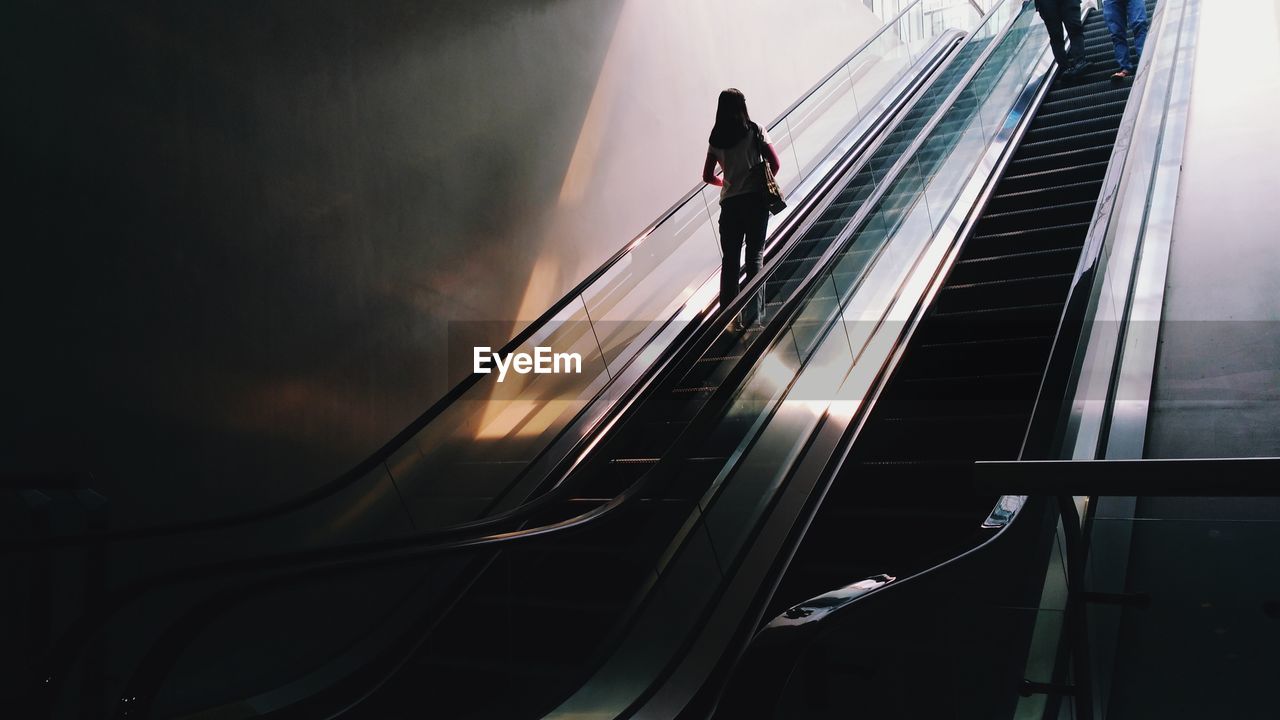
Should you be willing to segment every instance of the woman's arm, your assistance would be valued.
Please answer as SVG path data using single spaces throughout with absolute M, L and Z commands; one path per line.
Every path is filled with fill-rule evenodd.
M 771 171 L 776 175 L 779 171 L 780 167 L 780 159 L 778 154 L 772 143 L 768 143 L 766 146 L 768 151 L 766 159 L 770 166 Z
M 715 175 L 717 160 L 714 155 L 708 153 L 705 160 L 702 178 L 705 183 L 715 186 L 723 186 L 723 180 Z

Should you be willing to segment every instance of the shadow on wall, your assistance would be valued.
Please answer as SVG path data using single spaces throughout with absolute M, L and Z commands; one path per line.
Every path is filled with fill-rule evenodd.
M 343 471 L 379 446 L 447 389 L 445 327 L 451 320 L 501 320 L 516 330 L 598 265 L 696 181 L 718 88 L 743 86 L 759 119 L 768 119 L 854 47 L 876 24 L 858 1 L 676 3 L 609 0 L 354 3 L 349 0 L 147 4 L 70 10 L 70 6 L 22 0 L 6 5 L 0 25 L 10 109 L 1 121 L 21 186 L 10 217 L 5 417 L 0 471 L 90 470 L 120 525 L 216 515 L 289 496 Z M 474 338 L 476 344 L 501 344 L 505 337 Z

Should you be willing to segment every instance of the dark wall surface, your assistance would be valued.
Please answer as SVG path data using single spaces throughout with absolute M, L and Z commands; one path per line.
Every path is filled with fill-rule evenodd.
M 286 497 L 342 472 L 378 447 L 449 388 L 443 348 L 449 320 L 528 319 L 530 272 L 553 248 L 575 258 L 542 289 L 534 310 L 542 309 L 694 182 L 715 96 L 699 87 L 696 129 L 680 140 L 685 164 L 641 194 L 615 173 L 608 196 L 634 194 L 625 214 L 593 206 L 584 218 L 617 217 L 620 224 L 584 251 L 553 220 L 592 105 L 600 96 L 603 70 L 626 0 L 545 0 L 541 2 L 353 2 L 349 0 L 105 3 L 11 0 L 0 13 L 6 175 L 17 181 L 6 198 L 4 417 L 0 443 L 2 472 L 92 471 L 119 525 L 213 515 Z M 860 39 L 852 37 L 778 71 L 773 113 L 811 83 Z M 718 25 L 717 17 L 683 18 L 685 45 L 696 48 Z M 639 55 L 617 61 L 616 83 L 652 63 Z M 771 3 L 744 4 L 760 26 Z M 817 2 L 820 12 L 843 13 L 842 3 Z M 501 345 L 506 336 L 475 339 Z

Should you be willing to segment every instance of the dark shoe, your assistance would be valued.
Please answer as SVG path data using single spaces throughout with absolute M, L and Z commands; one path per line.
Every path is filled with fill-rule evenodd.
M 1068 68 L 1063 71 L 1063 76 L 1069 80 L 1078 79 L 1086 71 L 1089 66 L 1088 61 L 1082 61 L 1068 67 Z
M 739 323 L 739 327 L 744 331 L 753 331 L 762 329 L 765 325 L 760 318 L 748 319 L 744 318 L 740 318 Z
M 1134 74 L 1132 72 L 1124 69 L 1122 69 L 1115 73 L 1111 77 L 1112 81 L 1118 82 L 1127 79 L 1131 78 Z

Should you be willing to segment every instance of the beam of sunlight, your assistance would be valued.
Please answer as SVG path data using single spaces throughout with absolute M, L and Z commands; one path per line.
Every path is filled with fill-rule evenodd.
M 583 124 L 562 184 L 559 200 L 560 205 L 576 205 L 582 200 L 596 168 L 596 160 L 600 153 L 605 127 L 612 104 L 613 95 L 618 89 L 617 79 L 623 51 L 619 49 L 623 44 L 619 40 L 623 35 L 619 31 L 629 20 L 633 3 L 627 0 L 621 9 Z

